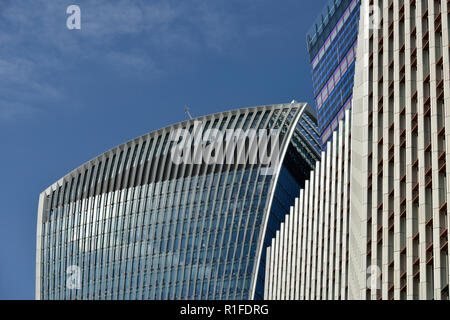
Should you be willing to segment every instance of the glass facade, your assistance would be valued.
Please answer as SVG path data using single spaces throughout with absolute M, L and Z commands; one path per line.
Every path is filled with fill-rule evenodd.
M 345 111 L 351 107 L 351 100 L 353 92 L 353 85 L 355 70 L 356 50 L 361 0 L 332 0 L 327 6 L 307 36 L 307 41 L 312 70 L 313 87 L 318 119 L 318 123 L 322 146 L 331 139 L 333 131 L 337 128 L 339 121 L 343 119 Z
M 276 231 L 319 156 L 319 138 L 314 123 L 314 112 L 305 104 L 290 104 L 242 109 L 211 115 L 165 128 L 136 139 L 107 152 L 72 172 L 42 193 L 40 199 L 37 240 L 37 271 L 36 294 L 38 299 L 240 299 L 262 298 L 264 280 L 258 276 L 264 273 L 266 247 Z M 170 136 L 177 127 L 196 131 L 195 121 L 203 121 L 202 136 L 209 134 L 208 129 L 226 130 L 277 129 L 280 134 L 281 156 L 280 169 L 271 175 L 262 174 L 264 168 L 261 164 L 195 163 L 175 164 L 171 159 L 175 143 Z M 79 275 L 78 286 L 69 285 L 72 277 Z

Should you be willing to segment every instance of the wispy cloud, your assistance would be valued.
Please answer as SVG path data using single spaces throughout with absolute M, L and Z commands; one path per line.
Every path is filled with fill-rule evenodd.
M 217 0 L 213 1 L 201 0 L 156 0 L 152 1 L 144 0 L 78 0 L 82 13 L 82 29 L 78 31 L 69 31 L 66 27 L 66 7 L 72 3 L 68 1 L 27 0 L 7 0 L 0 3 L 0 119 L 6 119 L 38 109 L 37 105 L 45 105 L 49 101 L 54 102 L 65 97 L 65 88 L 56 79 L 55 74 L 61 76 L 70 69 L 73 61 L 82 62 L 101 63 L 111 70 L 124 71 L 138 74 L 165 75 L 164 63 L 172 57 L 177 60 L 181 54 L 194 54 L 201 50 L 210 50 L 215 53 L 224 54 L 244 43 L 248 38 L 261 36 L 270 31 L 266 26 L 262 27 L 255 23 L 249 23 L 249 7 L 264 0 L 254 0 L 244 4 L 236 0 Z

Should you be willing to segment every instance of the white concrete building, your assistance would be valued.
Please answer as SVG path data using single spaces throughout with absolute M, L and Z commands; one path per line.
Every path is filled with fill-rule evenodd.
M 450 0 L 362 0 L 351 121 L 351 135 L 341 126 L 310 179 L 267 252 L 271 262 L 267 271 L 265 297 L 271 299 L 448 299 L 449 270 L 448 239 L 450 185 L 450 98 L 449 19 Z M 334 230 L 332 223 L 337 216 L 343 218 L 340 229 Z M 337 187 L 345 188 L 349 183 L 349 193 L 343 195 Z M 346 252 L 348 246 L 348 265 Z M 349 148 L 351 156 L 347 158 Z
M 449 278 L 448 235 L 450 190 L 448 186 L 450 169 L 450 130 L 449 0 L 387 0 L 371 1 L 365 0 L 363 5 L 361 17 L 353 102 L 351 203 L 349 283 L 349 298 L 360 299 L 447 299 Z M 373 15 L 370 5 L 378 6 L 380 15 Z
M 267 248 L 267 260 L 265 292 L 265 299 L 285 300 L 310 299 L 346 299 L 348 294 L 347 280 L 348 260 L 348 239 L 350 168 L 350 112 L 346 111 L 344 119 L 340 121 L 338 130 L 334 132 L 332 140 L 328 142 L 326 151 L 322 151 L 322 161 L 318 161 L 315 170 L 311 172 L 310 179 L 305 184 L 305 189 L 301 190 L 298 198 L 274 239 L 271 246 Z

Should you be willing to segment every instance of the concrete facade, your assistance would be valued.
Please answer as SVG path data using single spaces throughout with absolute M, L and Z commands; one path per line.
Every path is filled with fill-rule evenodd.
M 265 299 L 274 300 L 307 300 L 346 299 L 348 295 L 347 279 L 348 261 L 348 242 L 350 167 L 350 111 L 346 111 L 345 118 L 340 121 L 338 130 L 334 132 L 332 140 L 328 142 L 326 151 L 322 151 L 322 160 L 317 162 L 315 169 L 299 195 L 276 236 L 272 241 L 272 245 L 267 248 L 267 259 L 269 266 L 266 271 Z
M 446 164 L 450 159 L 449 48 L 449 2 L 433 0 L 384 1 L 364 1 L 360 23 L 359 45 L 354 88 L 353 115 L 350 268 L 350 299 L 447 299 L 449 278 L 448 236 L 450 188 L 448 184 L 450 169 Z M 371 5 L 379 8 L 379 19 L 372 14 Z
M 267 252 L 271 262 L 267 275 L 265 297 L 269 299 L 353 299 L 364 300 L 449 299 L 449 270 L 448 239 L 450 184 L 450 94 L 449 31 L 449 0 L 362 0 L 351 116 L 351 136 L 347 125 L 339 128 L 306 185 Z M 343 223 L 333 231 L 333 217 L 344 218 Z M 338 270 L 337 261 L 346 259 Z M 348 186 L 349 193 L 341 192 Z

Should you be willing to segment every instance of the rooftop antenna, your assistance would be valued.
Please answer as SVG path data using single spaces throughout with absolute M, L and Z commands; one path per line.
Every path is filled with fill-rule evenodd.
M 191 121 L 193 118 L 190 113 L 189 110 L 188 106 L 185 106 L 185 112 L 188 116 L 190 119 Z

